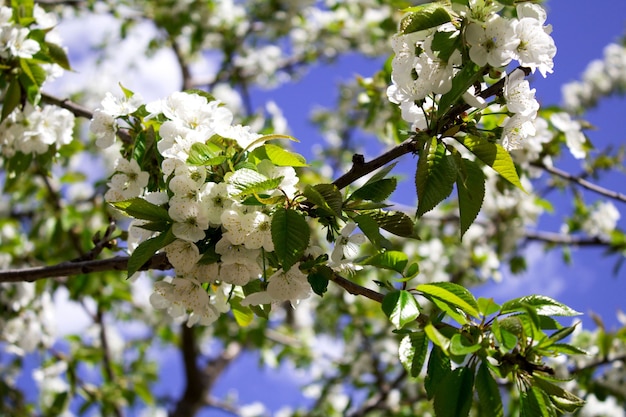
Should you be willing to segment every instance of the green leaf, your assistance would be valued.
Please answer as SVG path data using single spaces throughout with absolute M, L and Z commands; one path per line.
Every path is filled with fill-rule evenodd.
M 381 228 L 397 236 L 404 237 L 415 237 L 414 224 L 410 217 L 404 213 L 397 211 L 384 211 L 380 210 L 368 213 L 370 215 L 375 219 L 379 226 Z
M 411 33 L 436 27 L 451 21 L 451 16 L 445 8 L 435 4 L 426 4 L 428 5 L 417 6 L 406 9 L 407 14 L 401 19 L 399 31 L 403 34 L 407 34 Z
M 317 184 L 311 188 L 316 192 L 306 191 L 310 188 L 305 189 L 305 196 L 311 201 L 319 207 L 324 209 L 334 216 L 341 217 L 343 204 L 343 200 L 342 195 L 338 188 L 333 184 Z M 321 200 L 318 198 L 321 197 Z
M 457 179 L 456 181 L 460 215 L 461 237 L 465 234 L 478 215 L 482 206 L 485 194 L 485 177 L 481 168 L 473 161 L 461 158 L 457 161 L 461 167 L 458 171 Z
M 492 324 L 491 329 L 493 335 L 500 345 L 501 351 L 509 351 L 517 346 L 517 337 L 512 333 L 506 329 L 500 326 L 500 321 L 494 320 Z M 519 328 L 522 328 L 521 323 Z
M 426 144 L 425 148 L 421 150 L 416 172 L 415 181 L 418 198 L 417 216 L 420 217 L 425 213 L 431 210 L 451 194 L 457 174 L 455 165 L 453 160 L 446 152 L 444 144 L 438 142 L 436 138 L 432 138 L 431 142 Z
M 414 296 L 409 291 L 403 290 L 398 290 L 386 294 L 381 305 L 383 311 L 397 329 L 400 329 L 409 323 L 413 322 L 419 315 L 419 306 Z
M 350 195 L 349 200 L 355 199 L 372 201 L 375 202 L 381 202 L 387 199 L 396 188 L 397 184 L 396 178 L 386 178 L 373 182 L 364 184 L 362 187 L 356 190 Z
M 280 176 L 275 178 L 269 178 L 263 175 L 258 172 L 248 168 L 242 168 L 237 170 L 228 178 L 228 182 L 231 183 L 234 187 L 240 191 L 239 196 L 244 196 L 252 194 L 258 194 L 264 191 L 277 189 L 284 177 Z
M 532 387 L 520 393 L 520 417 L 556 417 L 557 413 L 548 396 L 544 391 L 539 388 L 532 386 Z
M 491 417 L 503 417 L 504 415 L 502 401 L 498 385 L 485 362 L 482 362 L 477 371 L 475 383 L 475 387 L 478 395 L 480 414 L 480 416 Z
M 219 146 L 211 142 L 207 143 L 196 142 L 191 146 L 187 160 L 187 163 L 192 165 L 203 166 L 218 165 L 225 161 L 227 157 L 221 154 L 222 150 Z
M 465 288 L 457 284 L 449 282 L 434 282 L 436 283 L 421 284 L 416 287 L 416 290 L 426 295 L 437 298 L 447 303 L 460 309 L 467 314 L 474 317 L 479 317 L 478 305 L 473 295 Z
M 280 207 L 276 211 L 272 217 L 271 230 L 272 240 L 274 244 L 276 254 L 285 272 L 289 270 L 303 255 L 309 243 L 310 235 L 310 228 L 304 216 L 297 211 Z
M 531 295 L 518 298 L 505 302 L 502 306 L 501 312 L 504 314 L 520 311 L 524 311 L 529 306 L 533 307 L 538 315 L 553 316 L 574 316 L 582 314 L 561 303 L 549 297 L 540 295 Z
M 569 413 L 573 412 L 584 405 L 585 401 L 568 391 L 538 375 L 532 375 L 532 383 L 538 388 L 544 391 L 558 408 Z
M 332 269 L 329 267 L 324 265 L 320 265 L 315 267 L 313 271 L 308 275 L 307 279 L 312 288 L 315 293 L 321 297 L 327 290 L 328 284 L 332 277 L 333 273 Z
M 362 262 L 365 265 L 370 265 L 375 266 L 379 268 L 387 269 L 395 271 L 402 275 L 406 266 L 408 262 L 408 256 L 404 252 L 396 251 L 388 251 L 379 253 L 368 258 Z
M 69 393 L 70 392 L 67 391 L 54 394 L 52 403 L 47 410 L 46 415 L 53 416 L 61 415 L 66 410 L 69 405 L 70 401 Z
M 277 134 L 270 134 L 261 137 L 253 141 L 249 144 L 247 146 L 244 150 L 245 151 L 255 147 L 271 140 L 280 139 L 287 139 L 296 142 L 298 142 L 298 140 L 292 137 L 287 135 Z
M 582 349 L 567 343 L 555 343 L 549 346 L 549 350 L 555 354 L 576 355 L 589 355 L 590 353 Z
M 431 48 L 436 54 L 441 61 L 448 62 L 450 57 L 460 45 L 461 38 L 458 31 L 437 31 L 432 36 Z M 464 70 L 467 67 L 463 67 Z
M 454 334 L 450 340 L 449 350 L 452 355 L 463 356 L 473 353 L 479 350 L 482 346 L 478 343 L 472 343 L 465 337 L 459 333 Z
M 424 382 L 424 386 L 429 400 L 433 398 L 437 390 L 441 385 L 443 381 L 451 371 L 451 366 L 450 359 L 439 346 L 435 345 L 431 350 L 427 367 L 427 373 Z
M 295 153 L 289 151 L 277 145 L 271 144 L 265 144 L 264 146 L 265 152 L 268 158 L 274 165 L 279 166 L 303 167 L 308 166 L 305 159 L 302 155 Z
M 424 332 L 433 343 L 447 353 L 450 345 L 450 340 L 439 331 L 432 323 L 428 323 L 428 324 L 424 326 Z
M 478 308 L 481 314 L 485 316 L 488 316 L 495 313 L 500 310 L 500 305 L 494 302 L 493 298 L 479 297 L 477 301 Z
M 246 327 L 251 324 L 254 318 L 254 313 L 250 307 L 241 305 L 242 298 L 238 297 L 232 297 L 230 300 L 230 304 L 233 315 L 237 323 L 241 327 Z
M 400 341 L 398 353 L 400 361 L 410 376 L 414 378 L 418 377 L 423 367 L 428 350 L 429 340 L 424 332 L 415 332 L 407 335 Z
M 362 214 L 357 216 L 353 219 L 357 224 L 359 228 L 366 236 L 373 245 L 379 250 L 383 248 L 387 249 L 393 247 L 390 241 L 381 235 L 378 223 L 370 216 L 366 214 Z
M 509 153 L 500 145 L 489 141 L 481 137 L 473 136 L 468 135 L 463 141 L 464 146 L 474 154 L 481 161 L 495 170 L 498 174 L 521 190 L 525 191 L 520 181 L 512 159 Z
M 6 91 L 2 105 L 1 121 L 7 118 L 21 103 L 22 99 L 22 92 L 20 84 L 17 78 L 13 78 L 10 83 Z
M 303 194 L 309 202 L 318 207 L 324 214 L 332 216 L 341 216 L 342 198 L 341 193 L 331 184 L 318 184 L 320 185 L 313 186 L 307 185 L 304 190 Z M 330 205 L 326 198 L 329 198 L 331 203 L 333 206 Z
M 375 182 L 381 180 L 386 177 L 389 172 L 397 165 L 397 162 L 394 162 L 390 164 L 381 168 L 376 172 L 367 180 L 366 184 Z
M 144 241 L 133 251 L 128 261 L 128 273 L 127 277 L 129 278 L 142 267 L 145 263 L 149 261 L 156 252 L 176 240 L 176 238 L 173 234 L 170 227 L 168 230 L 162 233 L 157 236 Z
M 28 27 L 27 26 L 34 21 L 33 15 L 34 9 L 34 0 L 11 0 L 11 6 L 13 10 L 13 14 L 14 20 L 22 26 Z
M 467 367 L 459 367 L 448 373 L 441 383 L 434 396 L 434 406 L 436 417 L 464 417 L 468 416 L 472 404 L 474 381 L 474 374 L 473 370 Z
M 439 101 L 437 114 L 439 118 L 446 114 L 456 103 L 462 96 L 482 75 L 478 66 L 474 64 L 463 65 L 463 68 L 453 77 L 451 90 L 444 94 Z
M 466 325 L 470 323 L 470 321 L 466 315 L 460 310 L 456 307 L 450 304 L 445 302 L 438 298 L 430 296 L 426 296 L 427 300 L 428 299 L 434 304 L 443 312 L 453 320 L 462 325 Z
M 195 94 L 205 98 L 207 102 L 211 102 L 216 100 L 214 96 L 206 91 L 198 89 L 188 89 L 183 91 L 185 92 L 183 93 L 190 94 Z
M 138 219 L 146 220 L 154 222 L 165 221 L 172 221 L 167 211 L 164 207 L 155 205 L 142 198 L 137 197 L 133 199 L 109 203 L 129 216 Z

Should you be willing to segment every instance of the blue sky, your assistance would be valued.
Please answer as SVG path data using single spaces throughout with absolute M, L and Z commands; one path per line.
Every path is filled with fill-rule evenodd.
M 554 297 L 585 313 L 590 309 L 603 316 L 607 323 L 615 324 L 615 313 L 618 308 L 626 309 L 623 297 L 626 292 L 626 267 L 615 277 L 611 272 L 615 259 L 604 258 L 599 250 L 578 250 L 573 253 L 573 266 L 564 265 L 558 250 L 546 253 L 538 246 L 530 246 L 527 253 L 531 261 L 529 269 L 523 276 L 507 277 L 502 284 L 481 288 L 481 295 L 494 296 L 497 301 L 531 293 L 540 293 Z M 590 60 L 602 57 L 602 48 L 626 33 L 626 2 L 621 0 L 553 0 L 548 2 L 548 22 L 554 26 L 553 36 L 558 49 L 554 73 L 544 80 L 539 76 L 533 77 L 532 84 L 542 105 L 558 104 L 561 100 L 561 84 L 578 78 Z M 293 135 L 301 141 L 295 148 L 306 155 L 312 142 L 321 140 L 308 121 L 309 113 L 316 105 L 333 106 L 337 92 L 336 87 L 340 81 L 351 79 L 356 73 L 367 77 L 380 68 L 380 61 L 352 55 L 341 59 L 335 64 L 314 67 L 299 83 L 286 85 L 275 91 L 254 93 L 253 104 L 260 107 L 267 98 L 276 101 L 288 119 Z M 256 361 L 254 356 L 246 355 L 226 373 L 217 386 L 217 393 L 222 394 L 234 387 L 243 388 L 239 395 L 243 403 L 265 400 L 266 386 L 272 386 L 281 398 L 292 398 L 296 401 L 302 401 L 294 382 L 300 380 L 288 367 L 279 373 L 268 372 L 260 374 L 252 370 Z M 175 66 L 167 53 L 159 53 L 152 59 L 149 74 L 129 78 L 127 73 L 118 71 L 123 65 L 101 71 L 109 86 L 115 86 L 118 81 L 152 100 L 158 84 L 160 97 L 177 88 L 179 84 Z M 609 143 L 624 144 L 626 128 L 626 101 L 622 98 L 604 101 L 600 108 L 589 113 L 587 119 L 599 129 L 587 133 L 599 149 Z M 91 75 L 88 64 L 81 70 L 81 61 L 89 56 L 88 39 L 96 37 L 97 31 L 84 32 L 85 27 L 94 28 L 94 24 L 79 21 L 66 26 L 64 38 L 70 46 L 74 65 L 79 69 L 66 83 L 90 82 Z M 182 384 L 178 354 L 166 351 L 162 361 L 169 386 Z M 569 210 L 569 195 L 565 194 L 557 201 L 555 214 L 546 217 L 541 223 L 542 228 L 557 231 L 562 221 L 562 210 Z M 624 175 L 620 174 L 602 180 L 599 184 L 625 193 Z M 576 163 L 572 158 L 567 157 L 557 163 L 560 168 L 577 172 Z M 401 172 L 396 169 L 394 173 L 407 175 L 408 195 L 415 196 L 410 178 L 413 172 Z M 623 228 L 626 224 L 626 212 L 623 204 L 615 203 L 623 215 L 620 223 Z M 241 387 L 241 381 L 252 377 L 256 382 Z M 170 79 L 169 85 L 159 84 L 158 79 Z M 588 202 L 600 197 L 590 194 Z M 99 24 L 104 26 L 108 22 L 105 17 Z M 163 73 L 155 73 L 154 68 L 163 69 Z M 404 163 L 402 167 L 408 167 L 413 163 Z

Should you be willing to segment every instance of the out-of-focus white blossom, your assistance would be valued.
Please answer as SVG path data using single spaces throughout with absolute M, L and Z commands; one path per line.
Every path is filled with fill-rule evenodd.
M 596 204 L 589 215 L 582 224 L 582 229 L 591 236 L 608 237 L 615 230 L 617 223 L 620 218 L 620 213 L 611 201 L 603 201 Z
M 569 114 L 564 112 L 560 112 L 558 113 L 553 113 L 550 117 L 550 122 L 559 130 L 565 134 L 566 143 L 571 153 L 575 158 L 580 159 L 584 158 L 587 153 L 585 146 L 586 140 L 585 136 L 582 132 L 582 127 L 579 121 L 573 120 Z

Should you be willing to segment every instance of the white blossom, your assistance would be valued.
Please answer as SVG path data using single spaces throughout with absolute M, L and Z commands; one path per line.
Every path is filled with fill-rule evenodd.
M 591 236 L 597 236 L 607 238 L 615 230 L 617 223 L 620 218 L 620 213 L 611 201 L 604 201 L 596 204 L 587 218 L 582 225 L 582 229 Z
M 101 148 L 107 148 L 112 145 L 115 141 L 117 130 L 117 124 L 114 117 L 101 110 L 95 110 L 93 113 L 89 128 L 91 133 L 93 133 L 96 137 L 96 145 Z
M 205 230 L 208 229 L 209 223 L 205 207 L 198 202 L 180 199 L 171 199 L 168 213 L 174 222 L 172 228 L 172 232 L 177 238 L 187 240 L 193 242 L 197 242 L 205 237 Z
M 539 108 L 539 104 L 535 98 L 535 89 L 530 89 L 529 82 L 525 79 L 525 75 L 523 71 L 518 68 L 506 77 L 504 88 L 504 99 L 505 97 L 507 107 L 510 112 L 518 114 L 524 117 L 530 117 L 534 118 Z
M 584 158 L 587 152 L 585 148 L 586 140 L 585 136 L 581 130 L 582 127 L 579 121 L 573 120 L 569 114 L 564 112 L 554 113 L 550 116 L 550 122 L 559 130 L 565 134 L 566 143 L 571 153 L 575 158 L 580 159 Z
M 519 38 L 519 43 L 515 50 L 515 58 L 522 66 L 530 68 L 534 73 L 537 68 L 542 75 L 545 78 L 548 73 L 553 73 L 553 59 L 556 53 L 556 47 L 553 39 L 546 31 L 538 19 L 531 17 L 526 17 L 519 20 L 515 25 L 515 33 L 517 38 Z
M 534 123 L 534 119 L 520 114 L 514 114 L 514 115 L 506 119 L 503 127 L 502 142 L 502 146 L 508 151 L 519 149 L 523 148 L 523 143 L 525 139 L 536 134 L 536 129 Z
M 109 189 L 105 194 L 105 200 L 111 202 L 127 200 L 131 198 L 139 196 L 148 183 L 149 178 L 149 174 L 141 169 L 135 159 L 127 160 L 123 158 L 119 158 L 116 162 L 115 171 L 108 184 Z
M 489 65 L 493 67 L 501 67 L 507 65 L 515 56 L 514 50 L 518 47 L 520 40 L 516 35 L 514 22 L 498 15 L 494 15 L 482 25 L 477 23 L 470 23 L 465 31 L 466 40 L 470 45 L 469 53 L 471 60 L 480 66 Z
M 184 274 L 192 270 L 201 256 L 198 247 L 192 242 L 181 239 L 177 239 L 164 248 L 168 260 L 172 265 L 178 274 Z
M 306 275 L 299 270 L 299 263 L 296 263 L 285 273 L 281 268 L 268 278 L 268 283 L 266 291 L 251 294 L 242 301 L 242 305 L 252 305 L 265 304 L 269 302 L 280 302 L 289 301 L 293 304 L 298 301 L 309 297 L 311 293 L 311 288 Z
M 111 92 L 106 92 L 105 96 L 101 103 L 101 111 L 115 118 L 122 116 L 126 116 L 134 112 L 142 105 L 143 101 L 139 94 L 134 94 L 129 97 L 125 96 L 121 98 L 114 96 Z
M 27 39 L 30 32 L 29 29 L 19 27 L 5 26 L 0 28 L 0 57 L 6 58 L 15 57 L 24 58 L 28 59 L 33 57 L 40 49 L 39 43 L 32 39 Z
M 359 245 L 365 243 L 366 239 L 365 235 L 361 233 L 351 234 L 357 226 L 355 222 L 350 221 L 344 226 L 336 240 L 335 245 L 330 257 L 333 262 L 338 263 L 344 258 L 354 258 L 358 253 Z

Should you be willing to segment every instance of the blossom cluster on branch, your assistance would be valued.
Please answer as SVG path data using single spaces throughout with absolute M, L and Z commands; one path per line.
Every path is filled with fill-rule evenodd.
M 545 295 L 523 295 L 498 304 L 493 298 L 473 296 L 468 287 L 487 280 L 501 280 L 503 267 L 515 272 L 526 269 L 523 243 L 538 239 L 550 245 L 597 245 L 623 257 L 626 240 L 617 226 L 620 212 L 610 200 L 585 204 L 577 186 L 620 202 L 624 196 L 591 183 L 589 176 L 620 163 L 610 152 L 593 159 L 585 121 L 562 109 L 539 106 L 529 75 L 550 75 L 556 50 L 544 8 L 534 1 L 454 0 L 411 6 L 408 1 L 361 0 L 316 2 L 310 1 L 124 1 L 124 8 L 113 2 L 77 2 L 71 9 L 116 15 L 121 39 L 148 21 L 158 29 L 146 47 L 148 54 L 167 47 L 180 67 L 182 90 L 148 103 L 123 80 L 119 90 L 98 95 L 99 107 L 93 111 L 41 92 L 47 81 L 70 69 L 67 53 L 56 36 L 55 17 L 30 0 L 0 8 L 0 87 L 3 91 L 0 148 L 5 193 L 11 195 L 11 204 L 0 203 L 0 281 L 31 280 L 37 283 L 0 284 L 1 339 L 10 358 L 0 366 L 0 411 L 23 406 L 15 376 L 26 354 L 40 349 L 47 354 L 32 379 L 40 388 L 42 415 L 59 415 L 73 407 L 69 400 L 81 396 L 79 414 L 94 406 L 104 415 L 122 416 L 125 409 L 166 401 L 176 417 L 208 405 L 234 410 L 210 397 L 216 377 L 243 350 L 259 348 L 266 363 L 278 363 L 283 358 L 312 365 L 316 413 L 359 416 L 378 410 L 385 415 L 430 414 L 459 417 L 486 410 L 502 417 L 506 398 L 525 415 L 554 415 L 578 410 L 588 400 L 606 394 L 601 383 L 562 384 L 556 377 L 593 373 L 598 366 L 616 363 L 605 375 L 612 382 L 623 376 L 623 335 L 600 328 L 595 335 L 554 318 L 577 316 L 579 312 Z M 251 92 L 294 79 L 316 60 L 331 61 L 348 51 L 377 55 L 395 53 L 379 72 L 342 88 L 337 108 L 315 117 L 331 140 L 311 165 L 291 148 L 286 124 L 274 102 L 267 106 L 270 120 L 253 115 Z M 161 342 L 180 346 L 188 384 L 178 400 L 162 400 L 150 391 L 158 373 L 150 360 L 151 348 Z M 575 213 L 565 220 L 560 234 L 533 231 L 541 215 L 551 209 L 547 193 L 568 186 L 574 190 Z M 93 322 L 89 330 L 56 344 L 50 313 L 69 299 Z M 620 51 L 611 46 L 600 72 L 613 80 L 610 89 L 588 74 L 585 88 L 569 91 L 582 103 L 620 88 L 623 72 Z M 416 206 L 394 204 L 401 181 L 392 174 L 400 158 L 413 154 Z M 374 157 L 350 141 L 364 129 L 389 147 Z M 565 148 L 589 170 L 578 176 L 560 171 L 553 164 Z M 221 61 L 209 77 L 196 75 L 192 62 L 207 55 Z M 369 399 L 353 404 L 347 392 L 365 386 Z M 130 336 L 119 334 L 118 321 L 143 329 Z M 94 379 L 82 373 L 84 363 L 100 370 Z M 579 358 L 599 346 L 603 351 L 589 360 Z M 91 119 L 88 128 L 73 117 Z

